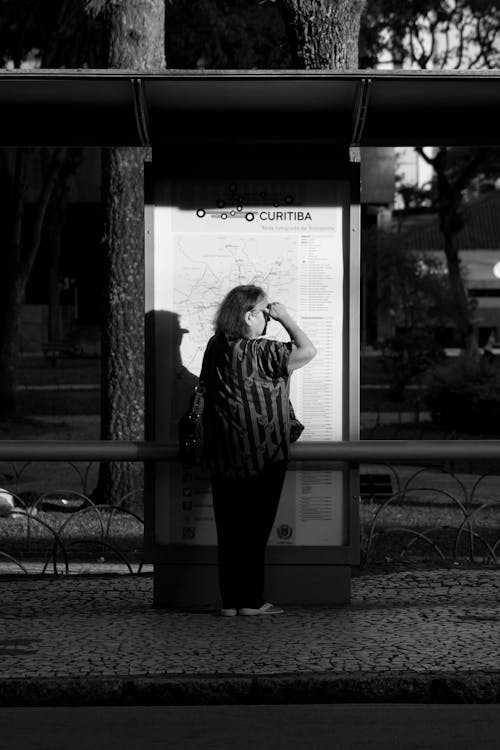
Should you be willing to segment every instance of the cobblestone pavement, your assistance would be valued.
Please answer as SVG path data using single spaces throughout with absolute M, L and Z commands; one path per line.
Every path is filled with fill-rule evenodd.
M 418 701 L 418 692 L 424 683 L 434 691 L 431 699 L 452 702 L 459 700 L 500 702 L 500 569 L 436 569 L 361 575 L 353 579 L 351 606 L 334 607 L 287 607 L 284 616 L 220 618 L 217 611 L 190 611 L 155 609 L 152 605 L 152 576 L 0 576 L 1 627 L 0 646 L 0 702 L 6 705 L 47 703 L 59 691 L 62 702 L 121 702 L 125 685 L 129 685 L 128 702 L 207 702 L 248 700 L 265 701 L 262 691 L 265 682 L 268 702 L 286 701 L 302 687 L 302 694 L 332 700 L 359 695 L 361 699 L 404 699 L 405 695 Z M 133 693 L 141 686 L 142 698 Z M 195 684 L 198 698 L 191 693 Z

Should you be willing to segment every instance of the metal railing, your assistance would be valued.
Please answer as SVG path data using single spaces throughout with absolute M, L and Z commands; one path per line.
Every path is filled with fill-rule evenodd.
M 291 461 L 314 461 L 345 462 L 353 464 L 366 463 L 384 463 L 398 461 L 413 463 L 425 461 L 474 460 L 500 460 L 500 440 L 408 440 L 362 440 L 356 441 L 308 442 L 291 445 Z M 0 442 L 0 461 L 28 460 L 33 461 L 115 461 L 176 461 L 177 445 L 146 441 L 52 441 L 14 440 Z
M 498 535 L 500 501 L 492 498 L 496 491 L 485 494 L 482 490 L 488 473 L 470 479 L 468 488 L 455 472 L 442 468 L 445 462 L 498 461 L 498 470 L 493 473 L 500 475 L 500 440 L 463 441 L 449 440 L 415 441 L 364 441 L 296 443 L 291 447 L 291 467 L 298 461 L 305 470 L 318 463 L 345 464 L 352 466 L 382 466 L 391 474 L 390 491 L 383 497 L 363 497 L 360 504 L 362 560 L 369 563 L 396 559 L 408 562 L 425 548 L 425 553 L 440 561 L 456 562 L 466 556 L 472 562 L 479 560 L 496 566 L 500 540 Z M 68 573 L 71 554 L 75 555 L 92 545 L 100 551 L 99 560 L 112 556 L 125 566 L 129 573 L 140 573 L 143 569 L 142 559 L 136 565 L 112 538 L 111 527 L 119 515 L 139 524 L 139 537 L 143 527 L 142 515 L 129 509 L 118 500 L 112 505 L 97 505 L 89 498 L 88 481 L 89 468 L 81 472 L 72 462 L 124 461 L 129 462 L 176 462 L 177 446 L 148 441 L 0 441 L 0 462 L 8 462 L 16 485 L 28 466 L 35 462 L 65 462 L 78 472 L 82 484 L 80 491 L 68 490 L 65 495 L 81 502 L 71 515 L 56 523 L 43 512 L 60 493 L 43 491 L 29 507 L 13 492 L 16 506 L 11 515 L 23 520 L 26 536 L 25 550 L 29 552 L 35 528 L 44 533 L 50 548 L 41 572 Z M 425 518 L 426 513 L 421 510 L 427 506 L 430 518 L 439 506 L 447 508 L 447 518 L 453 515 L 453 522 L 441 520 L 413 527 L 404 522 L 411 505 Z M 93 532 L 86 538 L 75 538 L 70 534 L 84 516 L 93 518 Z M 0 550 L 0 556 L 27 572 L 25 565 L 9 551 Z M 447 484 L 439 486 L 438 472 L 447 477 Z M 18 470 L 15 462 L 27 462 Z M 500 476 L 497 490 L 500 497 Z M 481 523 L 488 515 L 488 524 Z

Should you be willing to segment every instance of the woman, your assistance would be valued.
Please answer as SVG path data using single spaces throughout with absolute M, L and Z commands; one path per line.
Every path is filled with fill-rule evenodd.
M 307 364 L 317 354 L 313 344 L 289 314 L 283 304 L 277 302 L 269 303 L 263 289 L 253 285 L 235 287 L 227 295 L 220 306 L 215 319 L 215 334 L 207 345 L 202 368 L 201 379 L 206 389 L 204 419 L 208 461 L 211 469 L 213 501 L 218 540 L 218 564 L 223 616 L 277 614 L 284 610 L 265 601 L 263 596 L 265 549 L 274 521 L 285 476 L 289 449 L 289 382 L 291 372 Z M 268 322 L 272 318 L 280 322 L 292 340 L 286 343 L 264 338 Z

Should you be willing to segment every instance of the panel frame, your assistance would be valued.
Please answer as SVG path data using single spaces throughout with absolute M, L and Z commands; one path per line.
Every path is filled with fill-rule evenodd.
M 344 324 L 343 339 L 343 440 L 356 440 L 359 436 L 359 373 L 360 229 L 359 162 L 349 161 L 349 151 L 333 152 L 322 163 L 297 160 L 292 166 L 284 160 L 259 159 L 228 165 L 222 158 L 215 163 L 204 163 L 201 168 L 197 158 L 175 159 L 169 153 L 154 154 L 154 164 L 148 164 L 145 176 L 145 217 L 146 337 L 146 435 L 148 440 L 155 440 L 154 428 L 155 414 L 155 339 L 153 287 L 154 279 L 154 224 L 155 186 L 158 181 L 185 178 L 227 177 L 233 175 L 283 178 L 290 177 L 309 179 L 332 179 L 346 181 L 349 186 L 349 200 L 343 211 L 343 254 L 344 270 L 343 315 Z M 359 533 L 359 472 L 357 466 L 337 462 L 331 467 L 345 471 L 344 510 L 346 517 L 346 544 L 339 546 L 267 546 L 267 563 L 272 565 L 359 565 L 360 546 Z M 167 490 L 160 485 L 158 464 L 147 464 L 145 469 L 145 559 L 149 562 L 161 564 L 216 565 L 217 546 L 198 545 L 158 544 L 155 538 L 155 509 L 157 498 Z

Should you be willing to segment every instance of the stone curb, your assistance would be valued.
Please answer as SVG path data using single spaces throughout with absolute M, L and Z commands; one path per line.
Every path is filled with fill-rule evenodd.
M 379 673 L 340 675 L 305 673 L 300 674 L 240 676 L 202 675 L 195 677 L 175 677 L 153 678 L 143 677 L 65 678 L 5 679 L 0 682 L 0 705 L 5 706 L 178 705 L 317 704 L 340 703 L 383 703 L 446 704 L 500 703 L 500 672 L 472 672 L 465 676 L 448 673 L 406 673 L 384 675 Z

